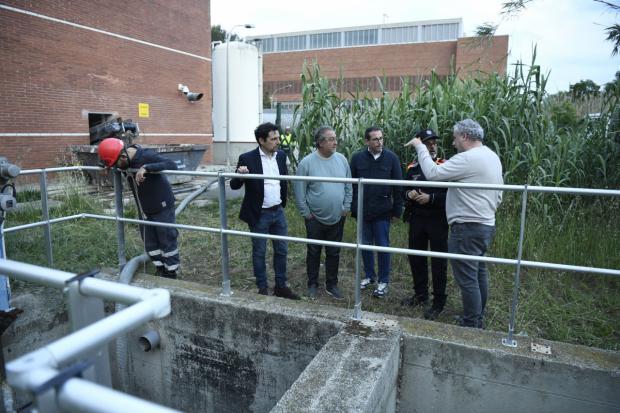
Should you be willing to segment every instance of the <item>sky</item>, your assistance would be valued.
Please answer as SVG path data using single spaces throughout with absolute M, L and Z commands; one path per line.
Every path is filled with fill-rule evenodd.
M 569 89 L 570 85 L 585 79 L 590 79 L 601 86 L 613 79 L 616 71 L 620 69 L 620 56 L 611 56 L 612 42 L 606 40 L 605 28 L 620 21 L 620 14 L 612 12 L 607 6 L 592 0 L 533 0 L 520 14 L 508 18 L 501 15 L 502 0 L 331 0 L 296 1 L 292 0 L 211 0 L 211 23 L 229 31 L 234 25 L 249 23 L 255 25 L 255 29 L 235 28 L 234 32 L 243 37 L 279 33 L 387 23 L 454 18 L 462 18 L 464 35 L 474 35 L 477 26 L 489 22 L 499 25 L 496 35 L 509 35 L 509 48 L 508 71 L 512 70 L 514 63 L 520 60 L 527 64 L 531 63 L 533 47 L 537 47 L 536 62 L 549 77 L 547 90 L 552 93 Z

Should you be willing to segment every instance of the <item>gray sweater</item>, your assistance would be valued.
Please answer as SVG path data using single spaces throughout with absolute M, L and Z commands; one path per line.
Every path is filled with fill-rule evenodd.
M 302 216 L 308 218 L 312 215 L 320 222 L 327 225 L 333 225 L 341 219 L 343 211 L 350 211 L 352 196 L 352 185 L 343 183 L 323 182 L 294 181 L 295 202 Z M 315 151 L 302 159 L 297 168 L 297 176 L 333 177 L 346 178 L 351 178 L 350 168 L 346 159 L 341 153 L 335 153 L 328 158 L 324 158 Z
M 438 165 L 433 161 L 425 145 L 417 145 L 416 150 L 418 154 L 418 159 L 424 174 L 429 181 L 446 181 L 489 184 L 503 184 L 502 166 L 498 156 L 486 146 L 479 146 L 457 154 L 442 164 Z M 492 190 L 461 188 L 448 188 L 446 203 L 446 213 L 449 224 L 471 222 L 495 226 L 495 212 L 502 198 L 502 191 Z

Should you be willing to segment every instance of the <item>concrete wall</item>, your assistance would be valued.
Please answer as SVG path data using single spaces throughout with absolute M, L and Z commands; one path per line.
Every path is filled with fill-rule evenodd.
M 172 294 L 172 312 L 170 316 L 127 334 L 128 359 L 115 371 L 129 382 L 127 390 L 137 396 L 184 411 L 251 412 L 428 412 L 460 411 L 465 412 L 529 411 L 540 412 L 620 412 L 620 353 L 517 336 L 518 348 L 501 346 L 502 333 L 483 331 L 421 320 L 364 313 L 362 322 L 351 321 L 352 310 L 238 292 L 229 298 L 220 297 L 218 289 L 206 288 L 197 284 L 142 275 L 136 282 L 140 286 L 169 288 Z M 4 355 L 7 361 L 40 347 L 67 332 L 65 311 L 58 290 L 37 289 L 16 299 L 14 305 L 26 310 L 3 336 Z M 139 337 L 150 327 L 161 333 L 161 349 L 144 353 L 138 344 Z M 551 355 L 545 355 L 531 351 L 531 342 L 550 345 Z M 23 407 L 24 397 L 14 404 Z
M 303 311 L 302 307 L 280 305 L 281 299 L 248 294 L 246 299 L 241 293 L 229 299 L 219 297 L 217 290 L 196 291 L 196 284 L 189 284 L 190 289 L 181 288 L 184 283 L 170 281 L 169 285 L 173 288 L 171 316 L 150 325 L 161 334 L 161 350 L 145 353 L 138 348 L 138 339 L 143 330 L 132 333 L 128 338 L 129 358 L 122 371 L 131 378 L 128 392 L 143 398 L 187 412 L 268 412 L 272 408 L 331 337 L 341 329 L 341 323 L 313 316 Z M 154 277 L 144 277 L 147 282 Z
M 500 345 L 503 334 L 424 322 L 400 321 L 403 328 L 403 353 L 399 394 L 399 404 L 401 412 L 442 412 L 451 411 L 474 412 L 576 412 L 620 412 L 620 353 L 560 343 L 536 340 L 526 337 L 517 337 L 518 347 L 514 349 Z M 531 351 L 531 342 L 550 345 L 552 354 L 545 355 Z

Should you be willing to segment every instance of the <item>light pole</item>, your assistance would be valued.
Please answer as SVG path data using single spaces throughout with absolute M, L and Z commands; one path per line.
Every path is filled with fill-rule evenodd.
M 276 89 L 270 96 L 270 101 L 271 109 L 273 109 L 273 101 L 274 97 L 278 91 L 282 90 L 287 89 L 293 86 L 292 84 L 288 84 L 284 86 Z
M 234 25 L 226 34 L 226 100 L 226 166 L 230 168 L 230 109 L 229 80 L 229 44 L 231 35 L 236 27 L 244 27 L 250 29 L 256 27 L 252 24 L 240 24 L 238 25 Z

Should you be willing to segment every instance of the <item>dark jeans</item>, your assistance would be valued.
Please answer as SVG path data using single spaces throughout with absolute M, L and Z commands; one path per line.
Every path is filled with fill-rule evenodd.
M 409 249 L 423 250 L 426 251 L 430 243 L 430 250 L 436 252 L 448 252 L 448 233 L 449 227 L 447 222 L 445 216 L 420 216 L 412 215 L 409 225 L 409 236 L 408 243 Z M 415 296 L 425 302 L 428 298 L 428 257 L 410 255 L 408 256 L 413 279 Z M 443 307 L 446 300 L 447 266 L 447 259 L 443 258 L 431 258 L 431 264 L 434 304 Z
M 275 210 L 263 210 L 258 222 L 250 227 L 250 232 L 277 235 L 286 236 L 288 232 L 287 222 L 285 217 L 283 208 L 280 207 Z M 266 260 L 265 262 L 267 240 L 260 238 L 252 238 L 252 260 L 254 275 L 256 278 L 256 284 L 259 289 L 268 287 L 266 271 Z M 287 248 L 287 241 L 272 240 L 273 250 L 273 264 L 275 275 L 275 286 L 281 288 L 286 286 L 286 270 Z
M 339 222 L 331 225 L 327 225 L 320 222 L 316 219 L 306 219 L 305 223 L 308 239 L 313 239 L 339 242 L 342 241 L 345 217 L 342 217 Z M 325 284 L 327 288 L 335 287 L 338 283 L 338 276 L 340 247 L 325 246 L 326 257 L 325 264 L 326 280 Z M 314 286 L 318 286 L 319 273 L 321 253 L 323 245 L 307 244 L 307 265 L 308 287 Z
M 451 265 L 455 279 L 461 290 L 463 306 L 463 323 L 467 326 L 483 328 L 482 322 L 488 294 L 488 271 L 485 263 L 477 261 L 467 261 L 455 259 L 451 259 Z M 492 241 L 496 227 L 477 223 L 453 223 L 451 229 L 449 244 L 449 252 L 477 256 L 484 256 Z
M 362 244 L 389 247 L 389 242 L 390 219 L 381 219 L 372 221 L 364 220 L 363 225 L 362 240 Z M 378 281 L 381 283 L 389 283 L 389 279 L 391 268 L 391 253 L 378 252 Z M 362 251 L 362 255 L 364 267 L 365 277 L 374 280 L 376 279 L 374 253 L 373 251 Z
M 163 268 L 167 271 L 175 271 L 179 268 L 180 260 L 177 242 L 178 232 L 177 228 L 173 228 L 145 225 L 141 225 L 141 232 L 144 242 L 146 251 L 153 264 L 158 268 Z M 154 222 L 171 223 L 176 223 L 175 216 L 174 207 L 170 208 L 166 208 L 156 213 L 150 214 L 146 214 L 146 220 Z

